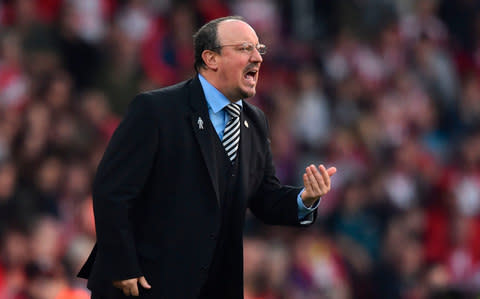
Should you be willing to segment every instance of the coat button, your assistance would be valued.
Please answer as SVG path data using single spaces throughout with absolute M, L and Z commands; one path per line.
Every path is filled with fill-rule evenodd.
M 210 239 L 215 240 L 217 239 L 217 236 L 214 234 L 212 233 L 209 235 Z
M 207 271 L 208 270 L 208 266 L 202 266 L 201 269 L 203 271 Z

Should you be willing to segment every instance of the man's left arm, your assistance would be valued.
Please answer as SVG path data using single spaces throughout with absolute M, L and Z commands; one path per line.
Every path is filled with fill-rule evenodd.
M 280 225 L 299 225 L 303 226 L 311 224 L 315 217 L 315 211 L 311 211 L 306 220 L 299 217 L 299 210 L 298 197 L 300 196 L 302 203 L 307 207 L 312 207 L 316 201 L 330 190 L 330 176 L 337 170 L 332 167 L 327 171 L 322 165 L 318 169 L 313 165 L 308 166 L 303 177 L 304 183 L 304 189 L 290 186 L 281 185 L 278 179 L 275 175 L 275 170 L 272 161 L 270 146 L 268 146 L 263 177 L 260 185 L 253 196 L 249 201 L 249 207 L 253 214 L 267 224 Z
M 299 219 L 299 206 L 297 200 L 299 194 L 304 205 L 310 207 L 322 196 L 330 190 L 330 176 L 336 172 L 336 168 L 332 167 L 327 170 L 321 165 L 318 169 L 313 165 L 308 166 L 303 176 L 304 188 L 300 188 L 280 184 L 278 179 L 275 174 L 275 168 L 273 164 L 269 135 L 269 128 L 267 119 L 260 109 L 252 108 L 253 116 L 258 120 L 258 124 L 264 123 L 258 126 L 259 132 L 264 138 L 263 148 L 265 155 L 263 158 L 263 165 L 260 184 L 248 201 L 248 206 L 254 215 L 267 224 L 280 225 L 306 226 L 312 223 L 316 216 L 316 209 L 310 213 L 309 217 L 310 221 L 304 223 L 303 219 Z

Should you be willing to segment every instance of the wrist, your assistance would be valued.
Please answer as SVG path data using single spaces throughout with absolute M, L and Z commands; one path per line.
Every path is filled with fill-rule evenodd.
M 312 207 L 317 199 L 318 198 L 309 198 L 305 197 L 304 193 L 306 192 L 302 192 L 302 194 L 300 196 L 305 207 L 309 208 Z

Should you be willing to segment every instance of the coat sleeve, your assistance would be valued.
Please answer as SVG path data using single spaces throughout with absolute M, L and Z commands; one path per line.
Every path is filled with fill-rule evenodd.
M 272 158 L 269 135 L 268 124 L 265 117 L 262 112 L 261 116 L 264 121 L 265 157 L 262 177 L 261 182 L 259 187 L 249 202 L 249 207 L 253 214 L 267 224 L 280 225 L 307 226 L 313 223 L 316 218 L 316 210 L 311 214 L 313 218 L 311 222 L 301 222 L 298 217 L 298 210 L 297 197 L 303 187 L 294 187 L 281 184 L 275 174 L 275 169 Z
M 93 185 L 93 201 L 97 240 L 97 253 L 94 266 L 101 271 L 103 279 L 111 281 L 139 277 L 142 273 L 137 258 L 133 228 L 130 220 L 132 216 L 130 212 L 133 204 L 138 198 L 151 170 L 158 144 L 158 131 L 151 103 L 152 98 L 144 93 L 136 97 L 130 105 L 126 115 L 113 135 L 99 165 Z

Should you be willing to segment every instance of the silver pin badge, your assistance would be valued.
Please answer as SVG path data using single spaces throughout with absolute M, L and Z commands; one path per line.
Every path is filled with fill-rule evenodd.
M 200 130 L 203 130 L 204 129 L 203 125 L 203 121 L 200 116 L 197 121 L 198 126 Z
M 245 119 L 244 123 L 245 127 L 247 127 L 248 129 L 249 126 L 247 121 Z

